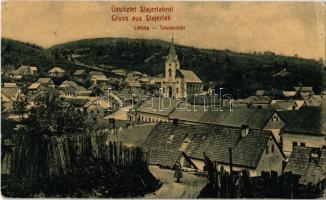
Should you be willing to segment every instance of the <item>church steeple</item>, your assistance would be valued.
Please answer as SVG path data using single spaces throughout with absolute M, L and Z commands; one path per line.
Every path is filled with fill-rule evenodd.
M 178 60 L 175 48 L 174 42 L 174 38 L 172 36 L 172 40 L 170 44 L 169 53 L 167 57 L 167 60 L 172 61 L 178 61 Z

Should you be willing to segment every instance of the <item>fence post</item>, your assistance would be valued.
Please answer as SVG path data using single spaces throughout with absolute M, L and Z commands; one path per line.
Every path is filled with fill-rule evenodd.
M 230 175 L 232 175 L 233 170 L 233 166 L 232 153 L 232 149 L 233 148 L 229 147 L 229 154 L 230 168 Z

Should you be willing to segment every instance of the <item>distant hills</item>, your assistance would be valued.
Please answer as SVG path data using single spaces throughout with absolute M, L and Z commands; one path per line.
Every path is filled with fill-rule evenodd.
M 215 81 L 217 86 L 225 88 L 225 92 L 229 92 L 234 95 L 247 96 L 253 94 L 256 89 L 270 89 L 274 88 L 283 89 L 289 89 L 300 84 L 314 87 L 315 92 L 319 93 L 321 89 L 321 63 L 315 60 L 296 57 L 277 55 L 271 52 L 257 53 L 239 53 L 228 50 L 198 49 L 198 48 L 176 45 L 177 53 L 183 69 L 192 69 L 204 82 Z M 125 38 L 97 38 L 93 39 L 86 39 L 55 45 L 47 49 L 44 49 L 33 44 L 25 43 L 8 39 L 2 39 L 2 65 L 8 65 L 33 64 L 47 69 L 55 64 L 69 70 L 73 70 L 78 67 L 72 62 L 76 60 L 87 65 L 96 66 L 105 69 L 120 68 L 128 70 L 135 70 L 152 75 L 157 75 L 164 72 L 164 59 L 168 52 L 169 43 L 161 40 L 131 39 Z M 272 76 L 285 69 L 286 69 L 286 76 Z

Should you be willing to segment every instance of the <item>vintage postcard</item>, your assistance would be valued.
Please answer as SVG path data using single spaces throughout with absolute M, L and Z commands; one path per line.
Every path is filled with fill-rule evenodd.
M 254 2 L 175 1 L 1 1 L 1 196 L 9 198 L 147 198 L 153 199 L 236 198 L 276 198 L 287 199 L 326 198 L 326 4 L 322 2 Z

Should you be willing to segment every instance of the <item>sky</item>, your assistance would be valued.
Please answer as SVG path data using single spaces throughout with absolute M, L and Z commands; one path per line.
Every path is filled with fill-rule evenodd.
M 301 57 L 318 59 L 325 57 L 325 6 L 321 3 L 291 2 L 212 2 L 130 2 L 82 1 L 78 2 L 74 1 L 31 1 L 27 2 L 21 1 L 2 1 L 1 18 L 1 33 L 3 37 L 29 42 L 45 47 L 69 41 L 88 38 L 103 37 L 120 37 L 171 40 L 172 34 L 177 44 L 202 48 L 219 49 L 228 49 L 240 52 L 269 51 L 285 55 L 297 55 Z M 142 13 L 114 13 L 110 10 L 112 5 L 121 6 L 173 6 L 173 13 L 152 13 L 152 15 L 170 15 L 172 19 L 167 22 L 130 22 L 131 16 L 146 16 Z M 169 31 L 157 29 L 151 29 L 147 31 L 134 31 L 134 25 L 146 25 L 157 28 L 160 24 L 167 25 L 184 25 L 186 30 L 178 31 Z M 112 21 L 112 15 L 129 16 L 129 22 L 120 22 Z

